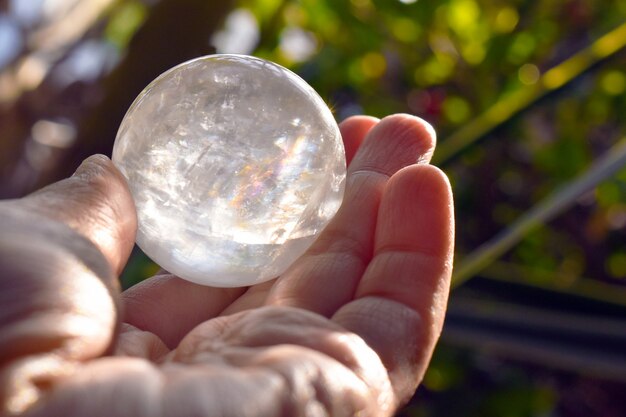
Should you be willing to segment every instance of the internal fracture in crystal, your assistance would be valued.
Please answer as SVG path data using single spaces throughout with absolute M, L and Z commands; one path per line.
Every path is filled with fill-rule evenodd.
M 263 282 L 279 275 L 306 250 L 336 212 L 343 197 L 346 170 L 344 149 L 336 122 L 326 104 L 310 86 L 295 74 L 276 64 L 253 57 L 233 55 L 212 55 L 184 63 L 164 73 L 144 89 L 129 109 L 119 129 L 113 151 L 113 161 L 127 179 L 137 208 L 139 223 L 137 242 L 143 251 L 164 269 L 187 280 L 212 286 L 243 286 Z

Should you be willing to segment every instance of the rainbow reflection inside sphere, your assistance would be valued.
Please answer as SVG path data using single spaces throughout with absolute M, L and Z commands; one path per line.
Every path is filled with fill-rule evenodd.
M 343 198 L 346 167 L 344 150 L 338 127 L 329 109 L 316 92 L 298 76 L 277 64 L 253 57 L 236 55 L 211 55 L 185 62 L 164 73 L 145 88 L 129 109 L 119 129 L 113 150 L 113 161 L 127 179 L 136 204 L 139 222 L 137 242 L 143 251 L 164 269 L 185 279 L 201 284 L 226 287 L 252 285 L 276 277 L 306 250 L 336 212 Z

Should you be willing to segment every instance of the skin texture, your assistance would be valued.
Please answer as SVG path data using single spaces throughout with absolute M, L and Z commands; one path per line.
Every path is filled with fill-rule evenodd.
M 424 121 L 408 115 L 394 115 L 381 120 L 362 116 L 352 117 L 341 124 L 349 167 L 344 205 L 313 246 L 283 275 L 272 281 L 248 288 L 212 288 L 190 283 L 163 272 L 120 294 L 117 279 L 132 249 L 136 228 L 135 209 L 124 178 L 104 155 L 87 159 L 73 176 L 22 199 L 0 202 L 0 405 L 2 414 L 34 416 L 239 416 L 390 416 L 411 397 L 422 378 L 441 330 L 449 288 L 453 247 L 453 207 L 449 183 L 442 172 L 428 163 L 435 147 L 435 132 Z

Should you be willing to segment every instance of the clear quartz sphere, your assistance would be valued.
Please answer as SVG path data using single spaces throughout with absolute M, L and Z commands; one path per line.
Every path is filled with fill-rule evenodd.
M 343 197 L 346 168 L 344 148 L 337 125 L 330 110 L 317 93 L 302 79 L 290 71 L 274 63 L 253 57 L 236 55 L 211 55 L 189 61 L 170 69 L 147 86 L 130 107 L 119 129 L 113 149 L 113 161 L 127 179 L 137 208 L 139 224 L 137 243 L 145 253 L 166 270 L 187 280 L 206 285 L 229 287 L 252 285 L 278 276 L 305 251 L 337 211 Z

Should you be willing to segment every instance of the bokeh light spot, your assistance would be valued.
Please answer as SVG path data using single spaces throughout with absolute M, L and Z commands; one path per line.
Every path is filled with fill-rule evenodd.
M 364 75 L 368 78 L 377 78 L 383 75 L 386 69 L 387 65 L 385 57 L 381 53 L 375 52 L 370 52 L 365 54 L 361 60 L 361 68 Z
M 414 74 L 415 81 L 419 85 L 431 85 L 440 84 L 446 81 L 451 76 L 456 65 L 456 61 L 451 56 L 444 54 L 438 54 L 421 67 L 417 68 Z
M 626 252 L 618 252 L 610 255 L 606 262 L 606 268 L 608 272 L 612 277 L 619 278 L 626 278 Z
M 3 15 L 0 15 L 0 68 L 4 67 L 13 61 L 18 55 L 22 47 L 23 42 L 19 27 L 14 20 Z
M 616 96 L 620 95 L 626 91 L 626 75 L 622 71 L 614 70 L 607 73 L 602 77 L 600 82 L 602 88 L 607 94 Z
M 449 5 L 447 19 L 450 26 L 458 33 L 465 33 L 470 30 L 475 26 L 480 15 L 480 9 L 474 0 L 453 0 Z
M 33 54 L 21 60 L 17 67 L 16 78 L 19 84 L 23 89 L 28 91 L 36 88 L 39 86 L 46 76 L 50 67 L 50 64 L 44 57 Z
M 391 28 L 392 32 L 395 38 L 403 42 L 413 42 L 417 40 L 420 34 L 421 29 L 415 21 L 411 19 L 407 18 L 398 18 L 392 22 Z
M 8 8 L 10 13 L 18 20 L 19 20 L 22 26 L 29 27 L 34 25 L 40 21 L 43 12 L 42 7 L 45 0 L 9 0 Z
M 144 21 L 147 15 L 147 8 L 144 4 L 137 2 L 126 2 L 128 3 L 122 4 L 120 8 L 113 16 L 105 30 L 105 38 L 121 49 L 125 48 L 132 37 Z
M 430 368 L 424 378 L 424 384 L 429 390 L 436 391 L 440 391 L 446 388 L 445 379 L 439 370 L 434 368 Z
M 287 27 L 281 32 L 279 48 L 284 57 L 291 62 L 301 62 L 305 61 L 315 54 L 318 48 L 318 41 L 315 35 L 298 27 Z
M 73 124 L 66 121 L 39 120 L 32 126 L 31 133 L 34 141 L 45 146 L 57 148 L 68 148 L 73 144 L 76 137 L 76 129 Z
M 514 30 L 517 25 L 519 21 L 519 15 L 516 9 L 509 7 L 504 7 L 497 13 L 494 24 L 494 28 L 496 32 L 503 33 L 508 33 Z
M 524 64 L 518 71 L 518 77 L 521 83 L 525 85 L 533 85 L 537 83 L 540 77 L 540 72 L 537 66 L 533 64 Z
M 484 60 L 486 53 L 485 47 L 481 42 L 473 41 L 466 45 L 462 50 L 462 55 L 466 62 L 472 65 L 478 65 Z
M 248 54 L 251 53 L 259 42 L 260 34 L 259 25 L 254 15 L 249 10 L 242 8 L 233 10 L 227 17 L 223 29 L 214 34 L 211 40 L 218 53 Z
M 309 20 L 309 16 L 302 7 L 302 6 L 298 4 L 290 3 L 285 8 L 283 14 L 286 21 L 293 25 L 300 26 L 304 26 L 308 24 Z
M 460 97 L 452 96 L 446 99 L 443 104 L 443 108 L 444 114 L 448 120 L 454 123 L 460 123 L 468 119 L 470 114 L 470 109 L 469 105 L 466 100 Z
M 508 54 L 508 61 L 515 64 L 518 64 L 524 61 L 534 52 L 536 45 L 536 41 L 534 37 L 529 33 L 523 32 L 516 36 L 511 44 L 509 48 Z
M 615 204 L 610 206 L 606 213 L 606 219 L 607 223 L 612 230 L 616 230 L 624 228 L 626 225 L 626 206 L 623 204 Z

